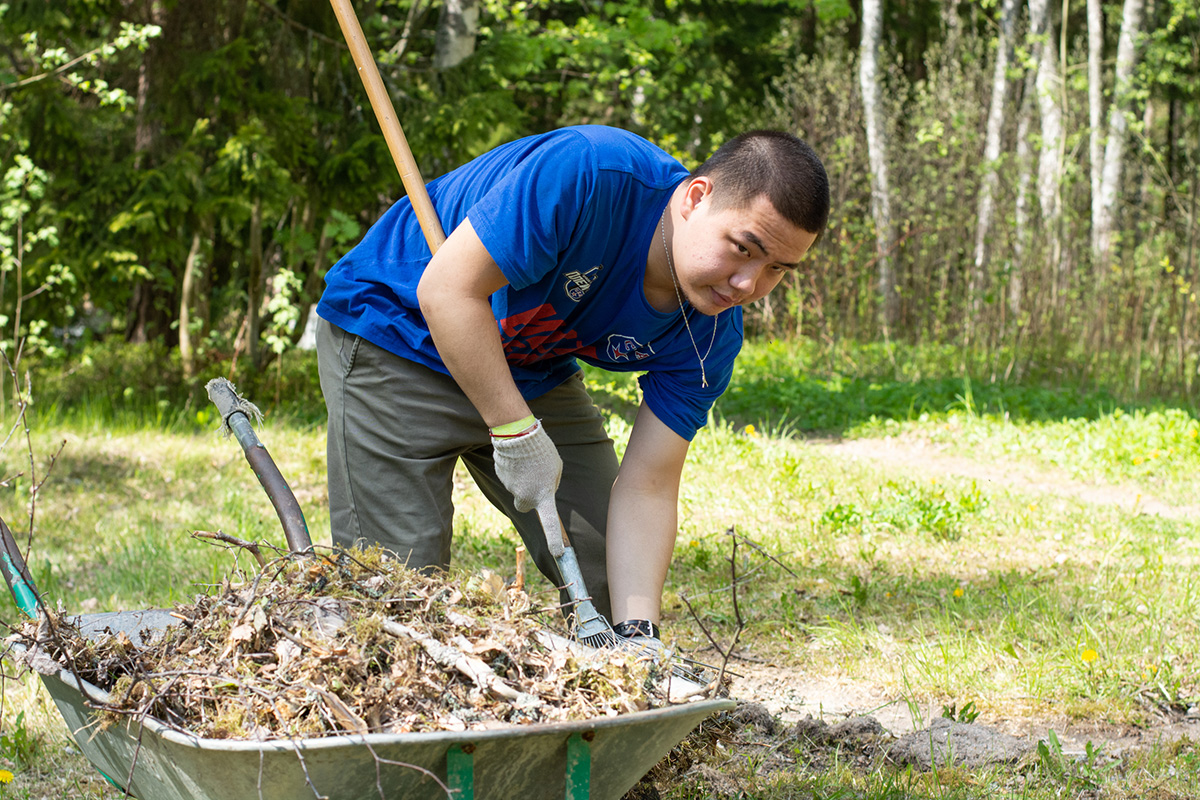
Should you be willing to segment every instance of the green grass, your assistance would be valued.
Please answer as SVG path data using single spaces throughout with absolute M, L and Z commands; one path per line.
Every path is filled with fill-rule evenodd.
M 1119 485 L 1182 508 L 1200 498 L 1200 430 L 1194 410 L 1120 402 L 1101 390 L 1042 384 L 1006 385 L 963 381 L 938 353 L 832 355 L 778 344 L 748 346 L 732 387 L 692 446 L 680 499 L 680 530 L 666 597 L 664 631 L 687 650 L 708 645 L 702 627 L 727 644 L 738 630 L 730 583 L 737 577 L 742 648 L 802 673 L 863 682 L 920 707 L 973 704 L 983 725 L 1002 718 L 1148 728 L 1200 701 L 1200 531 L 1194 514 L 1155 515 L 1065 489 L 1064 480 L 1099 489 Z M 73 611 L 157 607 L 186 599 L 230 570 L 233 556 L 189 537 L 193 530 L 216 530 L 284 545 L 278 521 L 235 442 L 215 436 L 211 415 L 185 386 L 114 387 L 112 376 L 147 375 L 110 366 L 76 398 L 48 388 L 38 395 L 32 420 L 37 473 L 65 441 L 38 499 L 31 567 L 41 590 Z M 1186 739 L 1124 754 L 1115 768 L 1035 758 L 1017 769 L 906 771 L 869 759 L 792 752 L 793 769 L 772 773 L 754 759 L 724 765 L 755 798 L 1030 797 L 1193 797 L 1200 782 L 1200 752 Z M 315 541 L 328 541 L 321 404 L 311 361 L 298 356 L 281 374 L 258 381 L 252 398 L 269 412 L 261 436 L 300 500 Z M 12 751 L 35 748 L 33 763 L 0 747 L 0 767 L 22 768 L 6 796 L 44 781 L 48 763 L 60 771 L 66 737 L 35 681 L 5 681 L 3 727 L 9 732 L 18 716 L 27 735 Z M 463 569 L 512 573 L 516 534 L 465 480 L 456 495 L 456 562 Z M 0 512 L 21 539 L 28 530 L 29 457 L 19 436 L 0 451 L 0 471 L 10 480 L 0 496 Z M 622 448 L 638 397 L 632 377 L 588 371 L 589 382 Z M 946 471 L 936 456 L 926 465 L 862 457 L 831 443 L 841 438 L 892 446 L 924 445 L 925 451 L 972 467 L 974 474 Z M 66 799 L 116 796 L 87 781 L 76 760 L 71 779 L 52 790 Z M 701 798 L 705 789 L 684 779 L 664 796 Z M 0 620 L 17 618 L 8 596 L 0 598 Z M 979 475 L 1003 464 L 994 480 Z

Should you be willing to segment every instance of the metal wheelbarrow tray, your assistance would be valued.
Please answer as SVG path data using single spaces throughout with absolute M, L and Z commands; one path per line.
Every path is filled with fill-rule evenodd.
M 575 722 L 522 725 L 467 731 L 352 735 L 259 741 L 200 738 L 151 718 L 131 719 L 99 731 L 87 698 L 103 702 L 107 693 L 87 682 L 80 683 L 67 671 L 41 677 L 82 752 L 111 782 L 142 800 L 299 800 L 306 797 L 351 800 L 375 798 L 547 798 L 619 798 L 707 716 L 735 707 L 731 699 L 701 700 L 663 708 Z M 136 641 L 141 630 L 159 630 L 175 622 L 164 609 L 82 615 L 83 634 L 95 639 L 106 629 L 125 632 Z

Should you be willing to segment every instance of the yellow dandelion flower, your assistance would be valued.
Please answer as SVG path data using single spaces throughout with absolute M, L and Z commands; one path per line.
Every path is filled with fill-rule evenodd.
M 15 778 L 12 772 L 8 770 L 0 769 L 0 784 L 8 784 Z
M 954 597 L 959 598 L 964 597 L 964 590 L 960 587 L 956 587 L 953 592 Z
M 1093 648 L 1087 648 L 1082 652 L 1081 657 L 1085 663 L 1090 663 L 1096 661 L 1098 658 L 1098 654 Z
M 1134 465 L 1138 465 L 1142 464 L 1143 460 L 1141 457 L 1133 457 L 1132 462 Z
M 743 430 L 743 434 L 747 436 L 753 437 L 758 435 L 754 425 L 752 424 L 747 424 Z

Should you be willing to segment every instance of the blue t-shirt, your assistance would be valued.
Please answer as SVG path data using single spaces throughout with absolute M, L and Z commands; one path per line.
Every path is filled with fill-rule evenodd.
M 647 253 L 659 237 L 659 220 L 675 187 L 689 174 L 681 164 L 641 137 L 611 127 L 581 126 L 529 137 L 501 146 L 428 184 L 428 191 L 445 231 L 453 231 L 466 217 L 510 284 L 490 297 L 508 364 L 521 394 L 529 400 L 557 386 L 579 369 L 576 359 L 612 371 L 644 371 L 640 383 L 646 403 L 661 421 L 688 441 L 706 423 L 708 410 L 728 384 L 742 340 L 742 312 L 738 306 L 709 318 L 686 306 L 693 343 L 678 309 L 663 313 L 649 306 L 643 290 Z M 326 289 L 317 308 L 319 316 L 397 355 L 449 375 L 419 309 L 415 290 L 431 254 L 407 197 L 391 207 L 355 247 L 326 274 Z M 708 385 L 702 386 L 700 355 Z

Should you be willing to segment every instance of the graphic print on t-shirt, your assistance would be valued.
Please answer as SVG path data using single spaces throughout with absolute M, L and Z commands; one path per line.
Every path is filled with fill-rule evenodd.
M 609 334 L 606 355 L 611 361 L 616 362 L 645 359 L 654 354 L 654 349 L 648 344 L 643 346 L 635 337 L 619 334 Z
M 563 288 L 569 299 L 577 303 L 581 300 L 590 288 L 598 273 L 604 265 L 597 265 L 583 272 L 574 269 L 564 274 L 567 280 Z
M 595 348 L 586 348 L 574 329 L 563 329 L 564 320 L 558 316 L 552 304 L 547 303 L 525 311 L 508 316 L 500 321 L 506 358 L 508 364 L 525 366 L 557 356 L 572 354 L 592 355 Z

